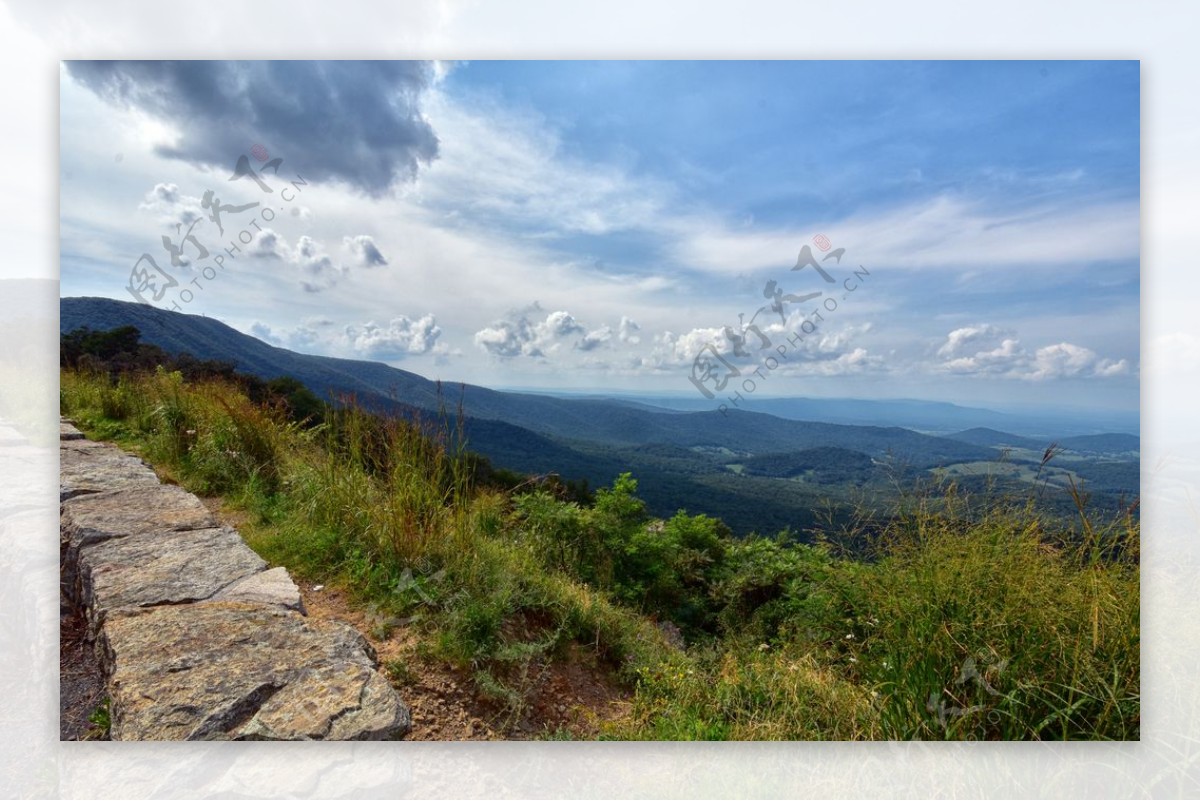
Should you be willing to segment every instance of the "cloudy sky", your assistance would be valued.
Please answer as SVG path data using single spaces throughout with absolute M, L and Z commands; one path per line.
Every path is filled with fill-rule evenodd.
M 66 62 L 61 71 L 61 293 L 131 299 L 130 286 L 152 305 L 215 317 L 266 341 L 304 352 L 378 360 L 431 377 L 503 387 L 700 394 L 689 378 L 707 375 L 716 402 L 750 374 L 760 395 L 918 397 L 1000 407 L 1042 404 L 1136 410 L 1139 378 L 1139 70 L 1137 62 L 250 62 Z M 742 374 L 718 392 L 714 380 L 735 369 Z

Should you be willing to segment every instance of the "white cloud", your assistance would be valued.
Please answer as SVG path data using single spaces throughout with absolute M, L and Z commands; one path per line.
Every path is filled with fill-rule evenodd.
M 419 355 L 433 351 L 442 332 L 433 314 L 427 314 L 416 320 L 403 316 L 393 318 L 385 327 L 369 322 L 359 327 L 349 326 L 345 331 L 348 340 L 355 351 L 367 357 L 388 360 L 399 359 L 406 355 Z
M 364 234 L 352 237 L 346 236 L 343 241 L 345 246 L 354 256 L 356 266 L 363 268 L 369 268 L 385 266 L 389 263 L 379 249 L 372 237 Z
M 268 259 L 277 259 L 289 261 L 293 260 L 293 255 L 285 240 L 271 228 L 265 228 L 255 234 L 250 244 L 246 246 L 246 252 L 253 257 Z
M 966 345 L 975 342 L 991 340 L 1004 334 L 1003 330 L 987 324 L 960 328 L 950 332 L 945 343 L 938 349 L 938 356 L 952 357 L 960 353 Z
M 728 350 L 729 346 L 722 328 L 694 328 L 687 332 L 677 335 L 668 330 L 654 337 L 653 346 L 649 354 L 635 359 L 639 366 L 655 369 L 690 366 L 706 346 L 711 346 L 720 353 Z
M 173 227 L 178 224 L 189 226 L 194 222 L 206 217 L 200 198 L 184 195 L 176 184 L 159 182 L 147 193 L 137 209 L 153 214 L 159 222 Z
M 300 283 L 306 292 L 319 292 L 334 286 L 341 277 L 345 275 L 345 269 L 334 264 L 332 258 L 325 253 L 319 244 L 307 235 L 303 235 L 297 240 L 295 261 L 301 272 Z
M 834 358 L 826 358 L 791 360 L 782 364 L 781 369 L 791 374 L 800 375 L 840 376 L 879 371 L 886 367 L 885 359 L 871 354 L 864 347 L 856 347 L 849 351 L 837 354 Z
M 818 331 L 792 339 L 794 331 L 778 324 L 761 328 L 771 344 L 765 346 L 755 333 L 746 334 L 745 356 L 736 356 L 727 328 L 696 328 L 680 336 L 668 331 L 656 337 L 650 353 L 633 361 L 635 367 L 651 371 L 690 370 L 695 364 L 695 360 L 707 346 L 711 346 L 725 363 L 749 377 L 756 368 L 774 375 L 802 376 L 837 376 L 886 371 L 890 368 L 886 360 L 854 342 L 871 331 L 872 326 L 868 323 L 841 327 L 835 330 Z M 724 374 L 730 368 L 713 362 L 718 373 Z M 765 365 L 769 357 L 775 367 Z M 776 348 L 786 347 L 782 355 Z M 799 317 L 790 321 L 799 325 Z
M 306 292 L 315 293 L 331 288 L 347 273 L 347 268 L 336 264 L 319 243 L 308 235 L 300 235 L 294 247 L 288 245 L 285 239 L 271 228 L 262 228 L 245 248 L 246 253 L 255 258 L 278 261 L 294 266 L 299 284 Z
M 575 345 L 576 349 L 587 352 L 594 350 L 610 342 L 612 338 L 612 331 L 610 327 L 606 325 L 589 332 L 579 341 Z
M 937 353 L 944 360 L 934 365 L 937 370 L 960 374 L 978 374 L 1035 381 L 1088 377 L 1104 378 L 1125 374 L 1130 370 L 1126 359 L 1115 360 L 1102 357 L 1089 348 L 1066 342 L 1039 347 L 1031 352 L 1023 346 L 1013 333 L 985 324 L 960 328 L 950 332 Z
M 540 304 L 535 302 L 526 312 L 511 314 L 508 319 L 498 321 L 476 332 L 474 338 L 475 345 L 494 355 L 504 358 L 519 356 L 542 358 L 549 352 L 557 349 L 561 339 L 572 335 L 585 333 L 584 327 L 567 311 L 552 311 L 542 320 L 534 321 L 529 318 L 528 312 L 541 312 Z
M 621 342 L 628 344 L 636 344 L 640 343 L 640 337 L 636 334 L 640 329 L 640 325 L 632 319 L 626 316 L 622 316 L 620 322 L 618 332 L 618 336 Z
M 1032 368 L 1026 377 L 1036 380 L 1084 376 L 1109 377 L 1128 373 L 1128 363 L 1123 359 L 1116 361 L 1099 357 L 1095 352 L 1087 348 L 1064 342 L 1040 348 L 1034 354 Z

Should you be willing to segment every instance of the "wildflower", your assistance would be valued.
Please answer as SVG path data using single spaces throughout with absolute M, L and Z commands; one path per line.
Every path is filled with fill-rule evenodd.
M 849 633 L 845 635 L 845 639 L 847 640 L 851 640 L 855 639 L 855 635 L 853 633 Z
M 769 644 L 764 642 L 759 645 L 758 648 L 759 651 L 766 651 L 770 648 Z

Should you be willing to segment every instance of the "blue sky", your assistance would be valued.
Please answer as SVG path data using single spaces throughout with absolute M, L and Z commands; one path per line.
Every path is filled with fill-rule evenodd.
M 919 397 L 983 405 L 1042 404 L 1136 410 L 1139 384 L 1139 66 L 1137 62 L 604 62 L 64 64 L 61 97 L 61 268 L 63 294 L 128 298 L 131 268 L 144 251 L 178 281 L 154 304 L 214 316 L 266 340 L 300 351 L 379 360 L 429 376 L 498 386 L 695 393 L 696 357 L 708 348 L 746 376 L 783 343 L 793 343 L 755 388 L 767 395 Z M 183 220 L 211 251 L 243 229 L 251 239 L 209 280 L 201 257 L 172 268 L 159 240 Z M 725 329 L 764 306 L 768 280 L 785 295 L 827 294 L 757 317 L 770 349 L 751 333 L 739 356 Z M 267 196 L 248 179 L 228 180 L 240 155 L 258 169 L 278 156 L 277 190 L 302 177 L 289 202 L 272 192 L 274 218 L 257 217 Z M 811 269 L 791 270 L 804 246 L 820 259 L 844 247 L 842 259 L 820 262 L 837 281 L 831 288 Z M 222 235 L 202 202 L 207 189 L 231 207 L 261 203 L 244 213 L 225 212 Z M 837 306 L 798 341 L 804 323 L 831 295 Z M 850 294 L 843 284 L 860 264 L 870 272 Z

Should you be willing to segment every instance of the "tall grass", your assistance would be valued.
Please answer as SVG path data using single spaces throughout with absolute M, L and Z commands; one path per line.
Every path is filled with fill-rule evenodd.
M 1137 542 L 1137 524 L 1130 519 L 1074 543 L 1049 544 L 1036 517 L 1022 509 L 1007 509 L 965 525 L 952 516 L 917 515 L 897 522 L 878 562 L 869 569 L 870 580 L 861 583 L 848 633 L 856 638 L 857 673 L 881 692 L 881 727 L 886 736 L 897 738 L 1062 739 L 1132 739 L 1139 733 L 1139 588 L 1136 562 L 1098 559 L 1097 539 Z

